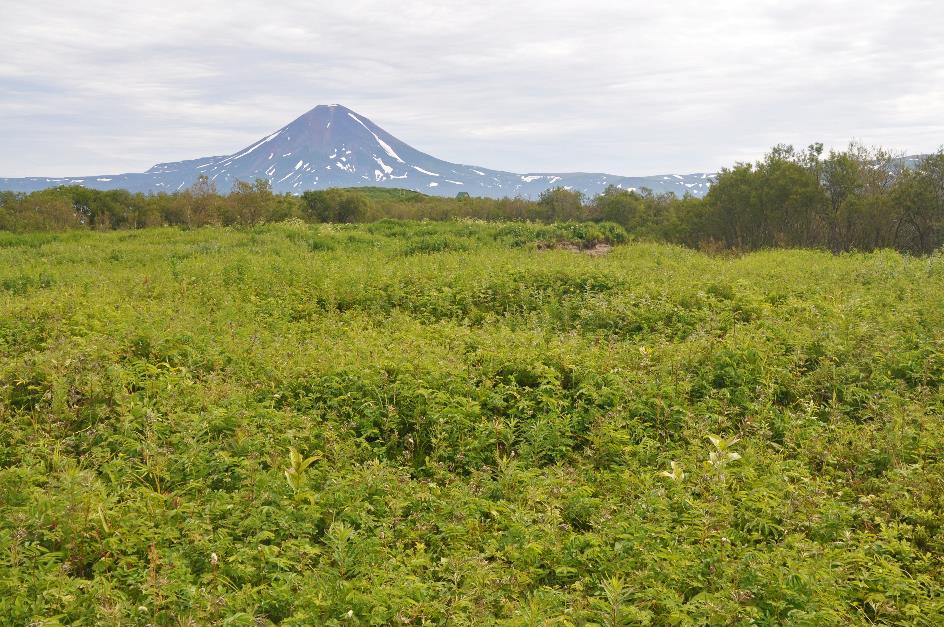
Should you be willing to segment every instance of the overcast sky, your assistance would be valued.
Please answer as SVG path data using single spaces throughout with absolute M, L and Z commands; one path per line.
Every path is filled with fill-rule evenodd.
M 456 2 L 347 0 L 333 3 L 162 0 L 144 7 L 125 1 L 4 1 L 0 23 L 0 177 L 86 175 L 142 171 L 155 163 L 234 152 L 319 104 L 343 103 L 414 147 L 449 161 L 514 171 L 598 171 L 626 175 L 710 171 L 739 160 L 754 160 L 775 143 L 845 145 L 851 138 L 911 153 L 934 151 L 944 143 L 944 7 L 940 0 L 846 1 L 553 1 L 520 3 L 492 0 Z

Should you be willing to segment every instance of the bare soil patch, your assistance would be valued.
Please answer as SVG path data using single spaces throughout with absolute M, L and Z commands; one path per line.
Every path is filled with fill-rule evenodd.
M 546 250 L 564 250 L 576 253 L 585 254 L 591 256 L 603 256 L 611 252 L 613 247 L 610 243 L 602 242 L 596 243 L 588 247 L 579 245 L 573 242 L 555 242 L 539 247 Z

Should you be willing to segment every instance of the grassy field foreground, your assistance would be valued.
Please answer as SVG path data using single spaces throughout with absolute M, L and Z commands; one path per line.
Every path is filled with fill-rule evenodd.
M 593 227 L 385 222 L 341 227 L 279 224 L 240 230 L 218 228 L 0 236 L 0 624 L 143 624 L 604 624 L 944 624 L 944 257 L 778 251 L 722 259 L 667 245 L 624 244 L 603 257 L 546 248 L 542 240 L 594 240 Z

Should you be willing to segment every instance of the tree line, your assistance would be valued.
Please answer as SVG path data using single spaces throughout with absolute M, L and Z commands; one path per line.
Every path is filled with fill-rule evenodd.
M 836 251 L 891 248 L 922 255 L 944 246 L 944 149 L 911 164 L 883 149 L 868 149 L 855 143 L 845 150 L 825 153 L 820 143 L 801 150 L 782 145 L 774 148 L 756 163 L 740 163 L 720 171 L 705 198 L 610 187 L 594 198 L 563 188 L 548 189 L 536 200 L 520 198 L 440 198 L 404 190 L 376 188 L 336 189 L 306 192 L 299 196 L 273 193 L 268 180 L 237 181 L 228 194 L 219 193 L 212 181 L 202 175 L 191 188 L 173 193 L 143 194 L 120 190 L 100 191 L 78 186 L 65 186 L 26 194 L 0 191 L 0 230 L 27 231 L 80 228 L 102 230 L 172 226 L 195 227 L 207 225 L 244 226 L 293 218 L 314 222 L 369 222 L 387 218 L 442 220 L 465 218 L 513 221 L 602 221 L 618 223 L 635 237 L 673 242 L 697 248 L 750 250 L 775 247 L 816 247 Z

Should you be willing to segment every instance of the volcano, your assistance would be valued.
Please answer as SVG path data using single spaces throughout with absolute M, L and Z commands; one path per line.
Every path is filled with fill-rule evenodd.
M 656 193 L 672 192 L 679 196 L 687 193 L 700 197 L 706 193 L 714 177 L 714 173 L 677 174 L 637 177 L 629 177 L 598 173 L 514 173 L 448 162 L 422 152 L 388 133 L 366 117 L 338 104 L 317 106 L 282 128 L 232 154 L 158 164 L 143 173 L 53 178 L 0 178 L 0 189 L 27 192 L 63 185 L 81 185 L 97 189 L 126 189 L 133 192 L 173 192 L 189 187 L 201 176 L 207 176 L 222 193 L 228 191 L 236 181 L 268 180 L 275 192 L 299 194 L 303 191 L 336 187 L 376 186 L 409 189 L 433 195 L 454 196 L 459 192 L 488 197 L 536 197 L 549 188 L 562 187 L 595 196 L 611 185 L 628 190 L 649 189 Z

